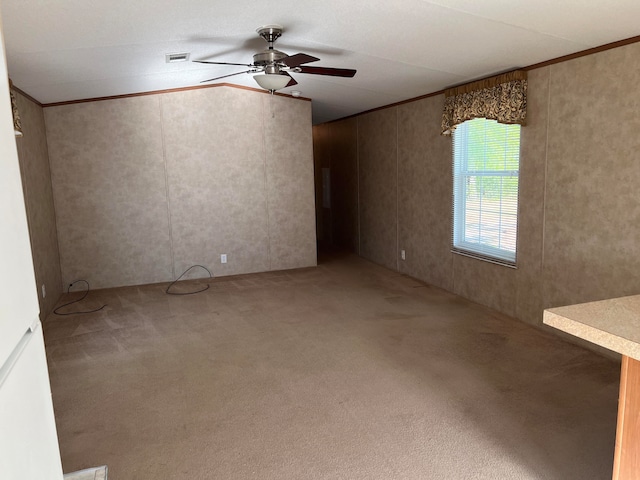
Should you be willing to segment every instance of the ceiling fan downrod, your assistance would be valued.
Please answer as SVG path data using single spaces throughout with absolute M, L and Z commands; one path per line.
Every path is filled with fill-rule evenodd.
M 273 45 L 276 40 L 282 35 L 283 29 L 282 25 L 271 24 L 273 25 L 266 25 L 258 28 L 256 31 L 268 44 L 270 50 L 273 50 Z

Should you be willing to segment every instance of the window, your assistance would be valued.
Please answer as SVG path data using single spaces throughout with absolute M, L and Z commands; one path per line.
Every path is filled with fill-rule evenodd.
M 454 212 L 453 231 L 453 251 L 498 262 L 504 264 L 515 266 L 516 254 L 520 136 L 520 124 L 508 125 L 481 118 L 477 118 L 458 125 L 453 134 L 453 208 Z

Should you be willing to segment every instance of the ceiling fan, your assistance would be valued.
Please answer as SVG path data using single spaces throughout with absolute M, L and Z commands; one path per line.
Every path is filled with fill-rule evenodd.
M 253 63 L 249 64 L 195 60 L 198 63 L 221 65 L 232 65 L 249 67 L 249 70 L 221 76 L 202 81 L 204 83 L 237 75 L 259 72 L 264 72 L 264 75 L 253 75 L 256 82 L 263 88 L 273 93 L 276 90 L 295 85 L 298 83 L 289 72 L 352 78 L 357 70 L 350 69 L 306 66 L 305 64 L 319 61 L 320 59 L 304 53 L 289 55 L 274 49 L 274 43 L 282 35 L 283 27 L 279 25 L 265 25 L 255 30 L 268 44 L 268 49 L 253 55 Z

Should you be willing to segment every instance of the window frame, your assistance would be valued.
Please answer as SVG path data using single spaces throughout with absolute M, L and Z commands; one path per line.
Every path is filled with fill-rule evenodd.
M 519 218 L 521 134 L 521 129 L 519 124 L 505 125 L 505 126 L 518 126 L 517 170 L 469 169 L 469 157 L 468 138 L 464 138 L 464 149 L 460 153 L 456 148 L 456 135 L 462 132 L 468 137 L 469 133 L 468 128 L 460 129 L 463 124 L 477 119 L 472 119 L 460 124 L 454 131 L 452 135 L 452 171 L 453 175 L 452 208 L 452 223 L 451 252 L 458 254 L 514 268 L 517 262 Z M 468 179 L 475 178 L 483 176 L 517 178 L 515 209 L 515 236 L 513 250 L 496 247 L 487 243 L 467 241 L 467 225 Z M 501 188 L 500 206 L 502 209 L 504 192 Z M 498 216 L 498 220 L 502 222 L 502 211 Z M 504 148 L 507 153 L 506 137 Z M 496 121 L 481 118 L 486 121 Z M 481 209 L 479 215 L 483 216 Z

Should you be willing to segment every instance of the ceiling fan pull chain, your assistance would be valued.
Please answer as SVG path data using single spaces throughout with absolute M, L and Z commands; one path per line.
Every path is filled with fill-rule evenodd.
M 275 118 L 274 105 L 274 95 L 275 91 L 273 90 L 270 91 L 271 95 L 270 102 L 271 118 Z

